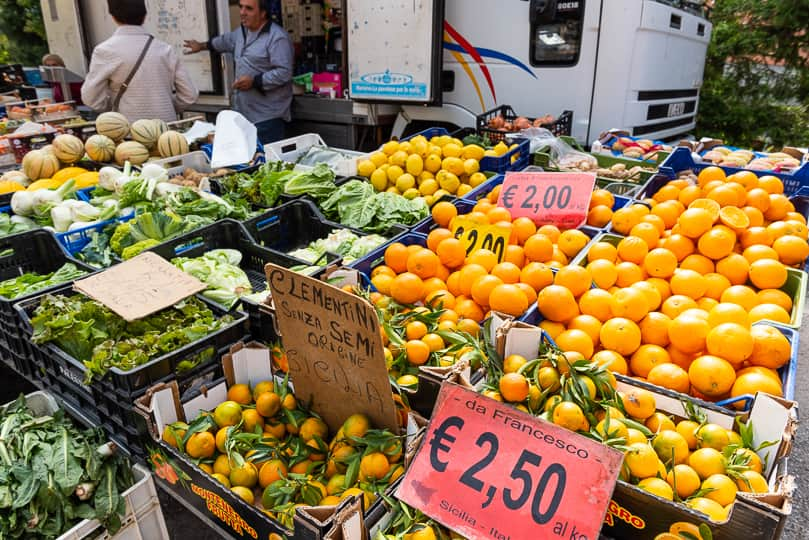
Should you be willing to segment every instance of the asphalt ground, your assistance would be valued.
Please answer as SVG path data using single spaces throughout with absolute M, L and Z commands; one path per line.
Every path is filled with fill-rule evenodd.
M 806 528 L 809 518 L 809 430 L 809 426 L 804 422 L 799 425 L 793 445 L 791 457 L 789 458 L 787 472 L 796 478 L 796 488 L 793 495 L 792 514 L 788 519 L 781 538 L 785 540 L 809 539 L 809 533 Z M 187 510 L 179 503 L 161 489 L 157 489 L 169 534 L 172 540 L 184 540 L 190 538 L 197 540 L 213 540 L 223 537 L 220 532 L 213 529 L 206 523 Z M 799 362 L 795 387 L 795 400 L 800 404 L 809 404 L 809 311 L 804 316 L 800 338 Z M 0 403 L 7 403 L 21 393 L 30 393 L 36 389 L 6 366 L 0 366 Z

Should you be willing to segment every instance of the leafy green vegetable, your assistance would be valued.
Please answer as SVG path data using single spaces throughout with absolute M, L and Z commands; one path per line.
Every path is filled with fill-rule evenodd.
M 352 180 L 341 186 L 327 199 L 320 206 L 327 218 L 338 220 L 342 224 L 369 232 L 385 232 L 394 224 L 412 225 L 425 218 L 429 212 L 427 206 L 421 198 L 409 200 L 397 194 L 385 192 L 377 193 L 371 184 L 360 180 Z
M 18 277 L 10 279 L 0 282 L 0 296 L 9 299 L 13 299 L 24 296 L 43 290 L 52 286 L 72 281 L 88 273 L 85 270 L 79 269 L 72 263 L 66 263 L 56 271 L 46 274 L 40 274 L 33 272 L 26 273 Z
M 252 293 L 252 288 L 248 277 L 239 265 L 242 259 L 242 255 L 239 251 L 231 249 L 214 249 L 199 257 L 195 258 L 178 257 L 171 260 L 172 264 L 208 285 L 208 289 L 201 294 L 207 298 L 230 309 L 236 304 L 241 296 Z
M 116 228 L 116 224 L 110 224 L 101 231 L 96 231 L 92 233 L 90 242 L 78 253 L 75 256 L 80 260 L 96 268 L 105 268 L 111 266 L 113 262 L 113 252 L 109 245 L 111 237 Z
M 241 173 L 225 177 L 221 181 L 223 189 L 229 202 L 243 202 L 249 204 L 270 207 L 275 205 L 278 199 L 283 192 L 286 179 L 290 174 L 294 164 L 279 162 L 268 162 L 259 167 L 253 174 Z
M 130 463 L 112 451 L 100 429 L 80 430 L 59 409 L 51 415 L 37 417 L 26 405 L 26 399 L 22 396 L 0 413 L 0 538 L 52 539 L 58 537 L 84 519 L 98 519 L 113 536 L 120 528 L 126 505 L 121 493 L 133 484 Z
M 217 319 L 205 304 L 195 297 L 188 298 L 172 307 L 132 322 L 126 321 L 101 304 L 78 294 L 73 296 L 55 295 L 45 295 L 34 312 L 31 322 L 33 329 L 32 342 L 39 344 L 50 342 L 83 363 L 87 368 L 84 381 L 88 384 L 96 377 L 102 377 L 113 367 L 126 371 L 202 338 L 230 324 L 234 320 L 229 314 Z
M 19 233 L 38 228 L 38 224 L 32 220 L 21 216 L 15 216 L 5 213 L 0 213 L 0 237 L 6 236 Z
M 320 163 L 314 167 L 311 171 L 305 171 L 295 172 L 287 178 L 284 188 L 284 193 L 291 195 L 309 195 L 318 200 L 324 199 L 328 197 L 335 191 L 336 187 L 334 183 L 335 176 L 333 171 L 326 164 Z
M 128 260 L 136 256 L 142 252 L 161 243 L 158 239 L 147 238 L 125 248 L 124 249 L 121 255 L 123 260 Z
M 375 248 L 387 241 L 385 237 L 374 234 L 361 237 L 347 229 L 335 229 L 325 238 L 314 241 L 305 248 L 292 251 L 290 255 L 310 264 L 315 264 L 323 260 L 323 255 L 328 252 L 343 256 L 343 264 L 349 264 L 366 255 Z

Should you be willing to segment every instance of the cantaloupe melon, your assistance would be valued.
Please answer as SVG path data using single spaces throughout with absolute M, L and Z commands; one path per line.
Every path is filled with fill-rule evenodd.
M 178 132 L 169 130 L 165 132 L 159 137 L 157 145 L 160 155 L 164 158 L 176 156 L 188 153 L 189 149 L 188 144 L 184 136 Z
M 25 155 L 22 162 L 23 171 L 28 178 L 35 180 L 42 178 L 50 178 L 59 170 L 60 164 L 58 159 L 54 154 L 40 150 L 32 150 Z
M 71 164 L 77 162 L 84 156 L 85 150 L 84 143 L 76 136 L 68 134 L 63 134 L 55 137 L 52 143 L 54 154 L 60 161 L 66 164 Z
M 98 134 L 106 135 L 115 141 L 120 141 L 130 132 L 130 125 L 126 117 L 119 113 L 113 112 L 106 112 L 99 115 L 96 121 L 96 130 Z
M 92 135 L 84 144 L 84 151 L 87 152 L 87 156 L 94 161 L 98 161 L 105 163 L 112 161 L 112 158 L 115 157 L 115 141 L 114 141 L 105 135 Z
M 155 120 L 151 120 L 154 122 L 158 132 L 158 137 L 169 130 L 168 126 L 167 126 L 166 122 L 161 119 L 153 119 Z
M 157 120 L 137 120 L 130 126 L 130 135 L 132 139 L 142 144 L 148 149 L 153 148 L 161 134 L 160 127 Z
M 123 165 L 125 161 L 129 161 L 133 165 L 139 165 L 145 162 L 149 157 L 149 152 L 147 148 L 139 142 L 133 141 L 126 141 L 121 143 L 116 147 L 115 154 L 115 160 L 118 165 Z

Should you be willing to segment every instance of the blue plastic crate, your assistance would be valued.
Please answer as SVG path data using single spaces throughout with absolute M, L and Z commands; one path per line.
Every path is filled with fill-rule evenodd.
M 59 233 L 55 234 L 60 243 L 69 255 L 74 256 L 90 243 L 94 232 L 100 232 L 109 225 L 126 222 L 135 217 L 134 213 L 124 217 L 116 218 L 96 223 L 92 225 L 67 232 Z
M 480 171 L 489 171 L 501 174 L 510 171 L 516 171 L 521 170 L 529 164 L 530 160 L 530 140 L 520 138 L 514 140 L 518 147 L 510 150 L 502 156 L 484 156 L 480 163 Z M 434 127 L 425 130 L 402 139 L 402 141 L 407 141 L 417 136 L 421 135 L 428 139 L 438 136 L 451 135 L 445 128 L 440 128 Z M 518 157 L 512 162 L 514 155 Z
M 227 168 L 236 171 L 240 171 L 255 165 L 266 163 L 263 147 L 260 142 L 257 142 L 256 155 L 251 163 L 248 163 L 228 166 Z M 204 144 L 199 147 L 206 155 L 210 161 L 212 154 L 213 144 Z
M 732 167 L 719 167 L 728 175 L 744 171 L 751 172 L 759 176 L 775 176 L 784 183 L 784 195 L 794 195 L 803 187 L 809 187 L 809 163 L 805 163 L 791 173 L 785 173 L 766 170 L 754 170 Z M 691 170 L 698 174 L 704 168 L 715 165 L 707 163 L 696 163 L 689 149 L 681 147 L 673 151 L 660 167 L 660 172 L 667 174 L 670 178 L 674 178 L 680 172 L 684 170 Z M 647 186 L 655 179 L 654 175 L 647 183 Z M 638 195 L 642 199 L 645 195 Z M 641 193 L 647 192 L 644 188 Z
M 438 227 L 431 215 L 418 223 L 411 228 L 411 232 L 427 235 L 434 229 Z M 453 199 L 449 201 L 458 209 L 458 215 L 462 215 L 471 212 L 475 204 L 473 202 L 461 199 Z

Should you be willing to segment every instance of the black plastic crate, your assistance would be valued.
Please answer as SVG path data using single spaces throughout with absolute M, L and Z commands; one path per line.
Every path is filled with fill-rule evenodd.
M 285 254 L 257 244 L 245 228 L 237 221 L 230 219 L 224 219 L 215 223 L 177 237 L 147 250 L 156 253 L 168 261 L 179 256 L 192 258 L 201 256 L 207 252 L 216 249 L 235 249 L 243 253 L 240 267 L 246 273 L 254 291 L 259 292 L 266 289 L 266 275 L 263 267 L 269 262 L 288 268 L 308 263 Z M 335 255 L 324 261 L 330 264 L 339 262 L 339 257 Z M 226 309 L 218 305 L 219 309 Z
M 502 105 L 476 116 L 476 126 L 478 134 L 482 136 L 486 135 L 493 144 L 505 140 L 506 136 L 514 132 L 502 131 L 489 127 L 489 121 L 498 115 L 503 117 L 508 122 L 512 122 L 519 117 L 510 105 Z M 564 135 L 571 135 L 572 125 L 573 111 L 567 109 L 553 122 L 542 124 L 541 127 L 547 129 L 557 136 Z M 535 119 L 528 117 L 524 117 L 533 123 Z
M 91 274 L 95 269 L 66 255 L 52 233 L 42 229 L 36 229 L 0 239 L 0 281 L 10 279 L 28 272 L 43 274 L 52 272 L 69 262 Z M 32 357 L 29 334 L 14 306 L 15 303 L 29 299 L 59 288 L 60 284 L 29 295 L 8 299 L 0 296 L 0 348 L 3 352 L 3 360 L 18 371 L 23 376 L 30 379 L 36 375 L 28 360 Z
M 280 340 L 280 336 L 277 331 L 275 317 L 270 307 L 248 300 L 242 300 L 243 309 L 248 316 L 250 336 L 252 340 L 265 344 L 270 346 Z
M 240 312 L 232 312 L 235 321 L 225 327 L 201 339 L 154 359 L 134 369 L 125 371 L 112 367 L 105 376 L 89 385 L 83 384 L 86 369 L 82 362 L 70 356 L 52 343 L 32 347 L 38 350 L 35 361 L 45 366 L 49 383 L 57 387 L 61 397 L 74 403 L 82 410 L 92 410 L 99 417 L 109 416 L 111 407 L 131 406 L 131 399 L 122 402 L 121 396 L 135 396 L 143 393 L 149 387 L 158 382 L 175 377 L 181 363 L 205 355 L 205 362 L 209 363 L 215 360 L 217 352 L 243 339 L 247 332 L 247 316 Z M 30 329 L 30 318 L 42 299 L 38 296 L 16 305 L 26 327 Z M 227 313 L 220 307 L 200 297 L 212 310 L 217 317 L 221 317 Z M 50 292 L 54 294 L 70 295 L 77 294 L 69 285 Z M 111 396 L 105 409 L 101 409 L 101 401 Z

